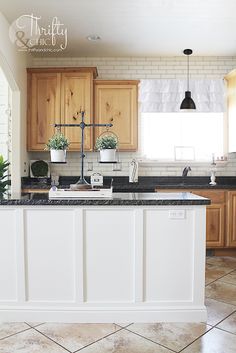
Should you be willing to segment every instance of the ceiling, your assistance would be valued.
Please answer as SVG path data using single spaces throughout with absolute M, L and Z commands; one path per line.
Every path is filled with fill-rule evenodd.
M 31 14 L 41 18 L 40 26 L 49 24 L 54 16 L 58 17 L 68 30 L 68 44 L 65 50 L 56 55 L 70 56 L 180 56 L 184 48 L 193 48 L 194 55 L 201 56 L 215 55 L 220 56 L 236 56 L 236 0 L 36 0 L 0 0 L 0 9 L 10 23 L 14 22 L 20 15 Z M 101 40 L 97 42 L 89 42 L 86 37 L 92 34 L 100 35 Z M 54 54 L 43 53 L 44 56 L 56 56 Z M 41 55 L 39 52 L 33 55 Z

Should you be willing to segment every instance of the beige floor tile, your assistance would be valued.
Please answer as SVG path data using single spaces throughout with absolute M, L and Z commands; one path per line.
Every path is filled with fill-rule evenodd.
M 235 312 L 227 318 L 218 325 L 216 326 L 222 329 L 230 332 L 236 334 L 236 312 Z
M 219 330 L 220 329 L 213 328 L 213 329 L 200 338 L 188 347 L 181 352 L 182 353 L 235 353 L 236 349 L 236 335 L 231 334 L 227 332 Z
M 236 306 L 229 304 L 217 301 L 213 299 L 207 298 L 205 302 L 205 304 L 207 308 L 207 324 L 214 326 L 229 315 L 236 310 Z
M 229 274 L 221 278 L 221 281 L 231 284 L 232 284 L 236 285 L 236 271 L 234 271 Z
M 25 330 L 29 329 L 29 326 L 24 323 L 0 323 L 0 339 L 1 339 L 8 336 L 12 335 Z
M 134 324 L 128 327 L 128 330 L 139 334 L 142 336 L 162 345 L 177 352 L 185 347 L 207 331 L 212 328 L 203 323 L 155 323 L 153 324 Z
M 223 267 L 227 267 L 232 269 L 236 269 L 236 258 L 232 257 L 220 257 L 214 256 L 212 257 L 207 257 L 206 262 L 207 264 L 211 264 L 217 266 Z
M 218 281 L 208 285 L 205 292 L 206 296 L 216 300 L 222 301 L 231 304 L 236 305 L 236 286 L 218 280 Z
M 75 351 L 104 337 L 105 336 L 117 331 L 122 328 L 114 324 L 74 324 L 52 323 L 46 323 L 37 327 L 37 330 L 43 333 L 47 336 L 67 349 L 71 351 Z
M 0 340 L 0 353 L 69 353 L 62 348 L 33 329 L 29 329 L 29 330 L 22 332 L 10 337 Z
M 125 330 L 122 330 L 107 337 L 83 349 L 80 353 L 173 353 L 169 350 L 156 344 Z
M 228 273 L 232 271 L 232 269 L 227 267 L 222 267 L 209 264 L 206 264 L 206 272 L 205 283 L 208 284 L 222 277 L 223 276 L 227 275 Z

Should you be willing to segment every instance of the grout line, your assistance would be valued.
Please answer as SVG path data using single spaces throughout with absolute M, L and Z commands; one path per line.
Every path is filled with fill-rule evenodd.
M 133 324 L 134 323 L 130 323 L 130 324 L 125 325 L 127 326 L 122 326 L 118 324 L 115 324 L 118 326 L 124 328 L 126 328 Z
M 25 329 L 14 333 L 4 337 L 0 338 L 0 341 L 13 336 L 23 332 L 27 331 L 31 329 L 30 325 L 29 327 Z
M 231 271 L 226 274 L 222 276 L 220 276 L 220 277 L 205 285 L 205 287 L 206 287 L 212 284 L 213 283 L 214 283 L 219 280 L 228 275 L 235 271 L 236 270 L 233 270 Z M 223 282 L 226 283 L 228 282 Z
M 35 326 L 28 324 L 30 323 L 25 322 L 25 324 L 26 324 L 31 328 L 37 327 L 44 324 L 45 323 L 40 323 L 36 325 L 33 325 Z
M 215 328 L 224 332 L 227 332 L 228 333 L 236 336 L 236 333 L 231 332 L 225 329 L 220 328 L 216 326 Z
M 88 344 L 83 347 L 82 347 L 72 353 L 76 353 L 82 350 L 87 347 L 92 345 L 98 342 L 103 340 L 104 339 L 117 333 L 118 332 L 122 331 L 123 330 L 125 329 L 121 327 L 120 329 L 116 330 L 116 331 L 109 334 L 93 342 Z M 116 325 L 120 327 L 119 325 L 115 324 Z
M 72 352 L 57 342 L 53 340 L 53 339 L 49 337 L 45 334 L 38 330 L 37 329 L 36 327 L 32 327 L 33 331 L 34 330 L 46 338 L 53 342 L 57 345 L 64 349 L 65 350 L 70 353 L 72 353 Z
M 234 311 L 230 314 L 228 315 L 220 321 L 214 325 L 210 325 L 207 323 L 205 324 L 212 327 L 206 332 L 202 335 L 200 336 L 195 340 L 191 343 L 185 347 L 180 351 L 177 353 L 180 353 L 186 348 L 202 337 L 207 334 L 213 329 L 215 328 L 220 330 L 225 331 L 229 333 L 234 334 L 230 332 L 229 331 L 218 328 L 217 325 L 226 319 L 234 313 L 236 312 L 236 310 Z
M 222 300 L 217 298 L 218 299 L 210 297 L 205 295 L 205 299 L 211 299 L 219 302 L 233 306 L 235 306 L 236 308 L 236 305 Z
M 136 335 L 153 343 L 169 350 L 175 353 L 177 353 L 180 351 L 176 351 L 160 343 L 156 342 L 151 339 L 141 335 L 141 334 L 135 332 L 125 328 L 126 331 L 127 329 L 127 331 Z
M 188 347 L 190 346 L 199 339 L 211 331 L 214 327 L 213 325 L 211 328 L 197 338 L 185 347 L 178 352 L 179 353 L 180 353 Z

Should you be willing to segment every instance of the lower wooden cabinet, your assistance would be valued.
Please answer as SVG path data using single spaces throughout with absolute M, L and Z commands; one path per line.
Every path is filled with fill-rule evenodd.
M 222 248 L 231 246 L 232 247 L 236 247 L 236 219 L 233 225 L 231 225 L 231 239 L 229 242 L 227 235 L 228 233 L 226 225 L 226 214 L 229 215 L 226 211 L 227 207 L 227 191 L 218 189 L 214 190 L 204 189 L 162 189 L 163 190 L 158 189 L 155 191 L 164 192 L 190 192 L 200 196 L 208 198 L 211 200 L 211 205 L 206 206 L 206 248 Z M 232 215 L 236 213 L 236 190 L 231 197 L 231 203 Z M 227 223 L 229 223 L 228 220 L 227 218 Z
M 225 231 L 225 205 L 223 204 L 213 204 L 208 206 L 207 205 L 206 216 L 206 236 L 207 248 L 223 247 L 224 245 Z
M 229 191 L 228 194 L 228 201 L 227 208 L 228 206 L 227 219 L 227 229 L 226 246 L 229 247 L 236 247 L 236 191 Z
M 209 198 L 212 204 L 206 207 L 206 244 L 207 248 L 211 248 L 224 247 L 225 245 L 226 231 L 225 227 L 226 213 L 226 191 L 217 189 L 216 190 L 202 189 L 192 189 L 188 191 L 203 197 Z

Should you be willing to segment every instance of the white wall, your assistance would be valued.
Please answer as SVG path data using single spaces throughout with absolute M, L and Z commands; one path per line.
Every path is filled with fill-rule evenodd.
M 26 54 L 18 51 L 14 44 L 10 41 L 8 33 L 9 28 L 9 24 L 1 12 L 0 13 L 0 65 L 7 79 L 12 91 L 12 163 L 11 174 L 12 186 L 12 190 L 16 191 L 20 189 L 20 180 L 21 172 L 23 175 L 23 162 L 27 159 L 26 146 L 26 79 L 27 58 Z
M 32 62 L 32 67 L 69 66 L 96 66 L 98 69 L 99 79 L 133 79 L 156 78 L 186 78 L 186 56 L 180 57 L 147 57 L 137 58 L 133 57 L 115 58 L 102 57 L 94 58 L 90 57 L 82 58 L 35 58 Z M 203 57 L 191 56 L 190 61 L 190 69 L 191 77 L 198 78 L 223 78 L 229 72 L 236 67 L 236 57 Z M 89 175 L 95 171 L 101 172 L 104 175 L 128 175 L 128 163 L 134 157 L 140 157 L 139 152 L 133 153 L 124 152 L 119 154 L 122 162 L 122 171 L 113 171 L 113 165 L 99 165 L 98 161 L 98 157 L 96 153 L 87 153 L 85 161 L 85 174 Z M 181 175 L 182 170 L 186 163 L 175 164 L 154 163 L 150 164 L 144 164 L 140 166 L 139 175 Z M 68 164 L 63 166 L 59 165 L 52 166 L 52 172 L 61 175 L 80 175 L 80 161 L 78 153 L 68 152 Z M 236 175 L 236 161 L 232 160 L 227 163 L 219 162 L 217 166 L 217 175 Z M 193 164 L 191 175 L 210 175 L 210 162 L 209 166 L 205 164 Z M 49 155 L 46 153 L 29 153 L 30 159 L 40 158 L 49 159 Z M 93 162 L 93 166 L 94 170 L 91 172 L 87 172 L 87 162 Z
M 0 155 L 3 155 L 4 159 L 8 159 L 8 152 L 9 132 L 9 121 L 8 114 L 5 112 L 8 108 L 8 92 L 9 86 L 4 74 L 0 66 Z

